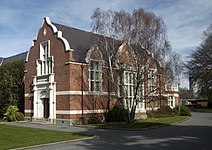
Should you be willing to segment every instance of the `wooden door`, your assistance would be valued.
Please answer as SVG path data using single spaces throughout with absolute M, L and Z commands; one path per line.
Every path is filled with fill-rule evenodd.
M 43 99 L 44 109 L 44 117 L 45 119 L 49 118 L 49 113 L 50 115 L 49 110 L 49 98 L 45 98 Z

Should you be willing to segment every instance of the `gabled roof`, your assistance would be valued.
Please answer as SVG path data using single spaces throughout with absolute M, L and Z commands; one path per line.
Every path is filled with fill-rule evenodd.
M 93 46 L 98 45 L 98 46 L 102 53 L 104 61 L 105 59 L 106 61 L 106 53 L 104 49 L 105 48 L 101 48 L 101 44 L 99 44 L 103 41 L 101 41 L 104 37 L 100 35 L 74 28 L 59 24 L 55 23 L 52 23 L 58 30 L 62 32 L 62 36 L 68 41 L 71 49 L 73 49 L 73 57 L 72 61 L 79 62 L 85 62 L 85 60 L 87 53 L 91 48 Z M 106 37 L 107 41 L 112 41 L 116 43 L 117 48 L 122 44 L 120 41 L 111 39 L 112 38 L 107 38 Z
M 81 30 L 73 28 L 63 25 L 55 23 L 51 23 L 56 26 L 59 31 L 62 31 L 62 35 L 69 43 L 72 50 L 73 48 L 73 61 L 82 62 L 86 61 L 84 60 L 86 56 L 88 50 L 95 44 L 94 41 L 96 41 L 97 35 L 94 34 L 90 32 L 88 32 Z
M 4 58 L 2 60 L 2 65 L 13 62 L 13 61 L 24 60 L 25 61 L 26 60 L 27 52 L 24 52 L 10 57 Z M 1 58 L 0 60 L 0 65 L 1 63 Z
M 71 61 L 81 63 L 86 63 L 86 57 L 88 53 L 89 50 L 93 49 L 93 47 L 98 46 L 98 48 L 101 52 L 103 57 L 103 59 L 106 63 L 108 60 L 108 55 L 112 55 L 115 56 L 119 53 L 119 49 L 121 45 L 126 44 L 124 41 L 122 41 L 108 37 L 90 32 L 89 32 L 64 25 L 62 25 L 57 23 L 51 22 L 49 17 L 45 17 L 42 24 L 47 23 L 52 29 L 54 34 L 57 34 L 58 39 L 60 39 L 63 43 L 65 47 L 65 51 L 72 51 L 72 60 L 69 61 Z M 153 57 L 151 53 L 141 47 L 139 48 L 135 45 L 131 46 L 138 52 L 143 54 L 139 54 L 142 55 L 143 61 L 147 61 L 148 57 L 149 56 Z M 107 53 L 106 48 L 107 44 L 107 48 L 110 53 Z M 37 39 L 33 40 L 36 41 Z M 142 51 L 139 50 L 142 49 Z M 34 42 L 33 45 L 34 47 Z

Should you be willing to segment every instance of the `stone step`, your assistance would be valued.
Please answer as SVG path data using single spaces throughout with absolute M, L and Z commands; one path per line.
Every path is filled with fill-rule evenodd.
M 43 124 L 50 124 L 50 121 L 47 119 L 35 119 L 37 120 L 32 120 L 32 123 Z

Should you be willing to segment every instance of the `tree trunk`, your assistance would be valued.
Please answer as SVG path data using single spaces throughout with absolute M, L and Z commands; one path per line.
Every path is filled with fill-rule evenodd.
M 134 123 L 135 117 L 136 105 L 133 105 L 131 111 L 129 113 L 129 123 Z

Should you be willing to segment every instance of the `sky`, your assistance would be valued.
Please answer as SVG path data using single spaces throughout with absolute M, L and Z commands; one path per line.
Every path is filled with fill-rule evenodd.
M 91 32 L 91 21 L 90 17 L 96 8 L 98 7 L 105 10 L 110 9 L 115 11 L 124 10 L 130 12 L 134 9 L 141 8 L 155 13 L 155 15 L 162 18 L 166 25 L 168 33 L 168 38 L 172 46 L 172 50 L 180 54 L 183 60 L 186 60 L 189 56 L 202 41 L 202 33 L 212 22 L 212 0 L 0 0 L 0 57 L 7 57 L 18 54 L 22 52 L 28 51 L 32 44 L 42 23 L 44 17 L 50 17 L 51 21 Z M 187 87 L 188 83 L 186 78 L 182 78 L 181 81 L 183 87 Z

